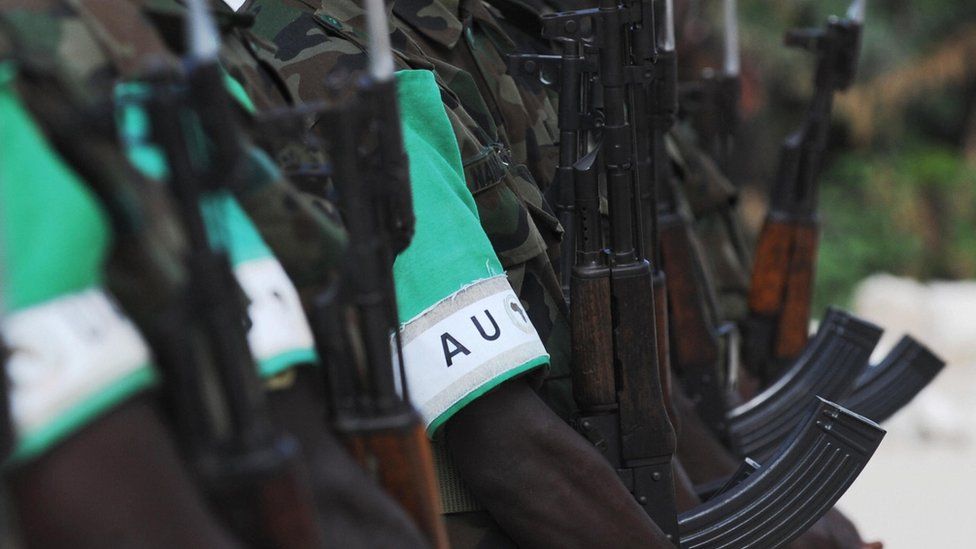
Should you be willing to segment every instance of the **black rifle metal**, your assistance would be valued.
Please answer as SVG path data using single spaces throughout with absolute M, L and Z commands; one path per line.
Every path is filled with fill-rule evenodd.
M 695 486 L 696 493 L 703 502 L 707 501 L 730 490 L 744 481 L 750 476 L 762 467 L 756 460 L 746 457 L 735 472 L 728 477 L 715 479 L 715 480 Z
M 447 547 L 447 537 L 441 519 L 430 449 L 419 414 L 410 403 L 404 370 L 393 271 L 394 258 L 409 245 L 415 226 L 408 165 L 400 131 L 396 82 L 391 73 L 388 78 L 361 77 L 353 94 L 348 94 L 324 117 L 319 115 L 315 130 L 321 141 L 331 143 L 338 203 L 350 241 L 337 291 L 320 296 L 313 307 L 313 331 L 318 348 L 331 357 L 327 371 L 327 389 L 330 393 L 332 423 L 354 455 L 403 506 L 437 549 Z
M 826 147 L 834 94 L 850 86 L 855 74 L 861 34 L 861 21 L 831 17 L 824 28 L 791 30 L 786 35 L 785 44 L 813 52 L 817 57 L 813 95 L 800 128 L 787 137 L 782 148 L 777 175 L 770 193 L 770 208 L 757 248 L 749 303 L 750 313 L 744 325 L 746 366 L 754 369 L 765 384 L 773 382 L 781 370 L 800 350 L 805 342 L 809 313 L 813 266 L 815 262 L 818 219 L 818 180 Z M 785 251 L 786 261 L 777 260 Z
M 730 410 L 727 415 L 728 432 L 732 450 L 741 457 L 750 457 L 765 464 L 768 457 L 793 431 L 806 411 L 804 404 L 812 394 L 840 400 L 849 394 L 855 381 L 867 366 L 870 354 L 880 338 L 882 330 L 876 326 L 838 309 L 829 308 L 816 335 L 808 344 L 801 355 L 785 373 L 773 384 L 747 402 Z
M 853 411 L 880 423 L 886 420 L 907 404 L 939 374 L 945 365 L 944 361 L 923 345 L 909 336 L 904 336 L 880 363 L 870 366 L 856 381 L 854 392 L 843 400 L 843 405 Z
M 773 549 L 785 546 L 804 532 L 830 509 L 856 479 L 881 442 L 885 431 L 875 423 L 821 398 L 815 398 L 816 406 L 805 407 L 805 416 L 790 439 L 756 471 L 730 490 L 681 515 L 679 521 L 681 547 L 685 549 L 740 548 Z
M 171 174 L 170 185 L 190 247 L 187 260 L 191 306 L 204 332 L 214 360 L 219 388 L 227 415 L 227 431 L 210 451 L 198 451 L 198 469 L 211 494 L 220 503 L 214 507 L 243 539 L 254 540 L 262 546 L 281 546 L 284 541 L 267 530 L 261 518 L 271 511 L 260 498 L 256 500 L 243 495 L 262 493 L 266 482 L 286 474 L 300 458 L 297 443 L 289 436 L 276 432 L 271 425 L 255 360 L 249 349 L 244 322 L 246 317 L 226 252 L 212 247 L 200 210 L 201 189 L 210 184 L 234 173 L 233 154 L 226 144 L 215 146 L 215 160 L 208 170 L 202 170 L 192 162 L 190 147 L 183 134 L 188 117 L 185 94 L 158 82 L 150 106 L 155 140 L 164 148 Z M 207 87 L 220 85 L 219 73 L 215 76 L 197 73 L 190 79 L 194 97 L 206 103 L 214 97 Z M 308 499 L 303 513 L 314 513 L 314 503 Z M 307 486 L 294 488 L 298 494 L 307 490 Z M 314 535 L 321 541 L 320 532 Z
M 603 0 L 598 8 L 548 16 L 543 19 L 544 36 L 555 39 L 579 39 L 583 28 L 594 30 L 604 120 L 598 146 L 575 164 L 577 252 L 571 287 L 573 315 L 574 391 L 581 406 L 580 431 L 600 448 L 649 515 L 672 540 L 676 539 L 676 516 L 671 464 L 676 441 L 666 410 L 658 369 L 652 267 L 640 253 L 642 247 L 633 133 L 629 118 L 634 114 L 633 98 L 645 96 L 644 86 L 654 74 L 627 50 L 629 30 L 642 23 L 643 5 L 621 6 L 613 0 Z M 609 248 L 604 256 L 599 214 L 598 169 L 604 174 L 607 186 L 610 222 Z M 612 334 L 602 332 L 612 325 Z

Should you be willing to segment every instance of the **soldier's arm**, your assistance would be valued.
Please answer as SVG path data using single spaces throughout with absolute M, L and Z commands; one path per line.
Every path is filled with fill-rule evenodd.
M 10 470 L 6 476 L 24 539 L 29 547 L 125 546 L 136 547 L 234 547 L 238 545 L 212 517 L 178 457 L 173 442 L 157 413 L 144 395 L 134 399 L 103 416 L 37 459 Z
M 484 396 L 457 413 L 446 425 L 446 440 L 450 453 L 467 485 L 509 536 L 523 547 L 672 547 L 661 532 L 649 519 L 602 456 L 545 405 L 524 380 L 513 380 Z

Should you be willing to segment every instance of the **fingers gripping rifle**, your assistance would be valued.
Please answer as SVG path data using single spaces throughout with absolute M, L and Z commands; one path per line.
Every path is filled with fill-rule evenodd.
M 765 383 L 773 381 L 785 362 L 797 356 L 807 342 L 814 268 L 816 261 L 818 233 L 817 196 L 817 181 L 826 147 L 834 93 L 848 88 L 854 78 L 864 12 L 864 0 L 854 0 L 846 18 L 830 17 L 825 28 L 792 30 L 786 34 L 786 45 L 812 51 L 817 57 L 813 96 L 801 127 L 787 138 L 782 149 L 777 176 L 771 191 L 770 208 L 757 244 L 748 304 L 750 313 L 745 325 L 747 366 L 754 368 Z
M 320 137 L 333 145 L 337 195 L 350 241 L 338 292 L 320 297 L 313 309 L 313 330 L 317 344 L 330 361 L 328 376 L 334 425 L 353 455 L 406 510 L 436 548 L 446 548 L 449 542 L 442 522 L 431 451 L 420 416 L 410 403 L 404 372 L 393 273 L 393 258 L 408 245 L 413 233 L 414 221 L 407 160 L 401 137 L 397 95 L 383 3 L 368 2 L 371 50 L 370 71 L 359 82 L 353 98 L 341 103 L 315 125 Z M 324 135 L 325 125 L 334 135 Z
M 256 364 L 248 345 L 244 323 L 245 315 L 227 254 L 210 240 L 201 210 L 201 201 L 207 194 L 229 188 L 240 169 L 241 145 L 235 115 L 229 103 L 217 59 L 218 36 L 205 6 L 199 1 L 190 3 L 188 65 L 185 82 L 175 82 L 171 74 L 154 73 L 154 93 L 150 105 L 154 138 L 164 151 L 170 172 L 169 184 L 187 240 L 188 295 L 194 318 L 199 321 L 214 362 L 217 391 L 223 404 L 224 430 L 197 451 L 198 466 L 215 503 L 214 508 L 243 539 L 263 547 L 320 547 L 323 539 L 306 475 L 295 440 L 272 428 Z M 210 141 L 209 154 L 201 155 L 202 143 L 193 143 L 189 133 L 196 122 Z

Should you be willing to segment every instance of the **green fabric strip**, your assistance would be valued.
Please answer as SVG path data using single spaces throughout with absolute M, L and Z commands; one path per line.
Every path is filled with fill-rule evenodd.
M 303 364 L 318 364 L 318 358 L 316 352 L 311 349 L 299 349 L 280 354 L 261 362 L 259 366 L 262 377 L 267 378 L 277 375 L 290 368 Z
M 474 200 L 465 185 L 458 146 L 432 73 L 423 69 L 397 72 L 398 87 L 404 142 L 409 158 L 412 193 L 416 219 L 416 231 L 410 246 L 396 258 L 394 267 L 400 322 L 406 323 L 444 298 L 476 281 L 505 273 L 481 226 Z
M 37 432 L 29 434 L 20 439 L 14 452 L 5 466 L 14 466 L 30 460 L 43 453 L 64 439 L 139 392 L 149 388 L 157 381 L 155 371 L 146 364 L 87 399 L 72 409 L 67 411 L 56 420 Z
M 426 431 L 429 438 L 434 438 L 443 424 L 464 407 L 509 380 L 514 379 L 536 368 L 547 365 L 549 361 L 548 356 L 541 356 L 527 362 L 516 368 L 509 370 L 473 391 L 457 402 L 430 422 Z
M 102 277 L 102 265 L 110 239 L 107 217 L 98 202 L 85 185 L 48 144 L 40 128 L 17 96 L 12 84 L 13 70 L 10 64 L 4 66 L 0 90 L 0 220 L 4 266 L 3 303 L 9 310 L 16 310 L 45 301 L 61 294 L 79 291 L 100 284 Z

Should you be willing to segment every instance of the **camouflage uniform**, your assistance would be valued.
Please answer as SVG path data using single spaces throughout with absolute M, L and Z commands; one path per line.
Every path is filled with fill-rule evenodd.
M 391 5 L 392 40 L 398 68 L 433 70 L 460 149 L 468 189 L 475 198 L 481 223 L 551 357 L 551 367 L 541 392 L 558 412 L 569 418 L 575 409 L 569 389 L 568 362 L 568 323 L 549 255 L 558 242 L 562 232 L 529 169 L 522 162 L 534 159 L 539 173 L 554 168 L 552 160 L 541 161 L 540 150 L 552 150 L 551 130 L 556 119 L 546 101 L 547 116 L 529 125 L 528 109 L 521 93 L 504 73 L 504 64 L 495 49 L 470 61 L 490 65 L 494 74 L 504 76 L 499 84 L 464 71 L 442 59 L 433 49 L 449 50 L 456 45 L 455 56 L 471 55 L 469 40 L 477 40 L 471 30 L 463 31 L 460 20 L 437 5 L 405 7 Z M 308 103 L 330 99 L 325 83 L 366 67 L 367 40 L 362 7 L 353 1 L 331 2 L 318 6 L 308 2 L 293 0 L 281 2 L 246 2 L 242 9 L 257 15 L 251 31 L 261 39 L 276 44 L 274 49 L 257 45 L 252 48 L 261 61 L 273 67 L 291 99 Z M 485 514 L 465 513 L 462 525 L 455 514 L 449 524 L 454 541 L 466 546 L 490 540 L 501 545 L 506 538 Z M 453 471 L 442 445 L 436 445 L 442 492 L 446 510 L 461 513 L 479 508 Z M 505 37 L 478 3 L 468 22 L 475 20 L 498 39 Z M 513 130 L 497 123 L 520 120 Z M 514 153 L 506 138 L 519 137 Z M 485 101 L 481 92 L 488 89 L 491 107 Z
M 95 106 L 103 115 L 109 108 L 119 76 L 136 77 L 146 56 L 151 56 L 174 68 L 177 62 L 138 7 L 132 3 L 88 0 L 70 4 L 61 0 L 5 0 L 0 3 L 0 23 L 9 34 L 24 68 L 34 67 L 46 77 L 39 80 L 20 79 L 17 83 L 29 108 L 43 127 L 77 117 L 80 106 Z M 184 326 L 175 319 L 174 304 L 183 302 L 185 283 L 183 267 L 184 244 L 163 187 L 150 183 L 133 170 L 126 155 L 119 149 L 111 117 L 101 119 L 103 125 L 87 132 L 83 143 L 86 159 L 80 173 L 97 194 L 112 223 L 114 240 L 106 265 L 106 285 L 156 351 L 159 365 L 185 360 L 189 353 L 174 344 Z M 344 248 L 344 233 L 324 214 L 325 207 L 309 201 L 273 171 L 255 166 L 241 170 L 248 175 L 235 190 L 239 201 L 262 230 L 262 236 L 276 251 L 290 276 L 310 292 L 326 283 Z M 159 356 L 170 349 L 179 356 Z
M 400 17 L 391 18 L 393 44 L 398 68 L 434 70 L 460 148 L 468 187 L 475 198 L 483 227 L 552 358 L 550 372 L 542 391 L 555 410 L 565 417 L 570 417 L 574 409 L 568 383 L 568 326 L 550 256 L 556 250 L 561 231 L 530 171 L 521 163 L 516 162 L 479 90 L 475 77 L 436 57 L 422 45 L 412 27 Z M 275 43 L 275 48 L 254 43 L 252 49 L 261 61 L 274 68 L 290 99 L 303 102 L 328 100 L 325 83 L 343 74 L 363 69 L 367 64 L 363 9 L 354 1 L 330 2 L 320 7 L 310 1 L 286 0 L 279 2 L 248 1 L 242 8 L 258 16 L 251 30 L 262 41 Z M 426 31 L 446 43 L 456 43 L 461 33 L 458 24 L 445 23 Z M 392 4 L 391 11 L 396 15 L 398 8 Z

